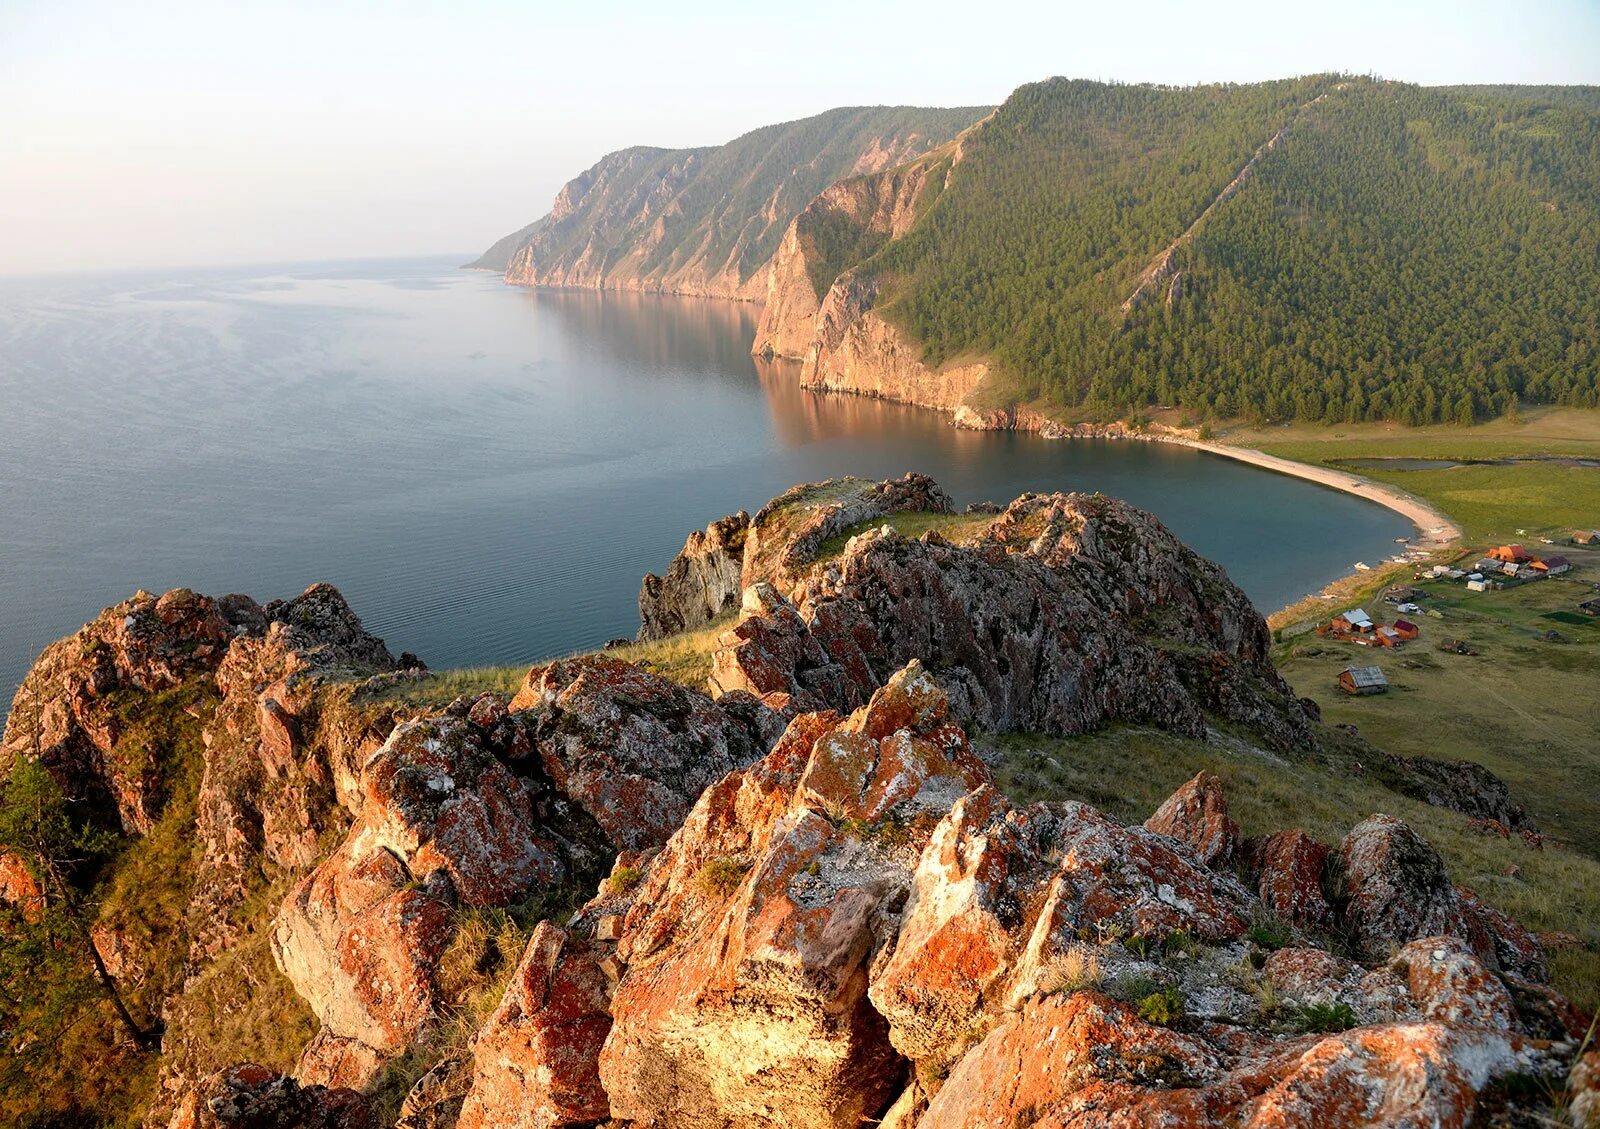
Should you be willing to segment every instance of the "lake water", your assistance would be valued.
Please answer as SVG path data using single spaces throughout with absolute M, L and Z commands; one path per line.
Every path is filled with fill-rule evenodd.
M 528 291 L 434 260 L 0 280 L 0 690 L 5 702 L 39 649 L 140 587 L 289 597 L 319 578 L 338 585 L 374 632 L 436 666 L 523 662 L 598 645 L 637 630 L 636 595 L 642 573 L 663 568 L 691 529 L 739 508 L 753 509 L 791 484 L 849 473 L 880 478 L 915 469 L 934 475 L 959 501 L 1007 500 L 1024 490 L 1098 489 L 1152 510 L 1200 551 L 1222 563 L 1263 609 L 1272 610 L 1348 571 L 1353 560 L 1382 558 L 1410 525 L 1371 503 L 1197 452 L 1151 444 L 1047 441 L 1028 435 L 958 433 L 936 414 L 857 398 L 801 393 L 788 366 L 759 365 L 748 356 L 757 311 L 747 305 L 646 296 Z

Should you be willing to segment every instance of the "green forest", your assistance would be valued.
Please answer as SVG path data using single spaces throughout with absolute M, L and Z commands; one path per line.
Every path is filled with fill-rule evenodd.
M 878 280 L 881 312 L 920 342 L 931 365 L 973 355 L 995 361 L 1002 378 L 991 394 L 1092 418 L 1111 418 L 1171 405 L 1202 418 L 1245 417 L 1253 420 L 1467 422 L 1515 411 L 1518 400 L 1590 407 L 1600 404 L 1600 118 L 1588 93 L 1560 95 L 1537 88 L 1428 88 L 1349 76 L 1315 76 L 1272 83 L 1176 88 L 1056 79 L 1019 88 L 965 143 L 965 157 L 932 184 L 913 230 L 892 243 L 826 231 L 826 274 L 849 267 Z M 1145 268 L 1192 225 L 1161 279 L 1125 312 Z M 1251 172 L 1234 194 L 1209 207 L 1248 163 Z

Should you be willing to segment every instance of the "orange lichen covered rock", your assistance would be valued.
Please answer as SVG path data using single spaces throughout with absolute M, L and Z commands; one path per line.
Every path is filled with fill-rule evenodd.
M 767 758 L 712 785 L 651 866 L 624 921 L 617 956 L 627 964 L 612 1002 L 613 1026 L 599 1064 L 613 1116 L 668 1124 L 851 1125 L 882 1110 L 900 1076 L 884 1022 L 865 997 L 871 956 L 893 932 L 917 852 L 932 826 L 955 798 L 988 781 L 959 729 L 944 723 L 932 680 L 913 663 L 845 722 L 832 713 L 798 716 Z
M 551 1126 L 596 1122 L 608 1116 L 609 1100 L 599 1081 L 598 1057 L 612 1023 L 609 1011 L 609 982 L 591 948 L 550 923 L 544 921 L 535 929 L 503 999 L 474 1040 L 474 1075 L 459 1116 L 458 1129 L 546 1129 Z
M 1410 992 L 1424 1018 L 1475 1027 L 1509 1029 L 1514 1026 L 1515 1018 L 1511 996 L 1503 982 L 1480 963 L 1465 943 L 1455 937 L 1431 937 L 1410 942 L 1396 954 L 1394 964 L 1405 969 Z
M 1229 817 L 1226 798 L 1221 780 L 1210 772 L 1202 771 L 1177 790 L 1144 824 L 1146 829 L 1176 839 L 1185 844 L 1202 863 L 1209 866 L 1225 865 L 1233 859 L 1239 848 L 1239 825 Z
M 1254 875 L 1260 900 L 1278 918 L 1299 928 L 1321 931 L 1331 930 L 1336 925 L 1336 915 L 1324 892 L 1323 878 L 1332 849 L 1296 828 L 1249 840 L 1243 848 L 1248 869 Z
M 179 1100 L 168 1129 L 377 1129 L 376 1119 L 366 1099 L 352 1090 L 301 1085 L 262 1066 L 247 1063 L 233 1066 L 207 1077 Z
M 400 1053 L 434 1014 L 437 963 L 454 930 L 453 905 L 458 900 L 472 906 L 502 906 L 564 876 L 563 839 L 537 818 L 529 787 L 495 756 L 484 735 L 464 720 L 447 715 L 399 726 L 362 772 L 365 800 L 361 815 L 342 844 L 288 893 L 273 924 L 272 944 L 275 960 L 332 1034 L 356 1039 L 384 1055 Z
M 1241 935 L 1249 917 L 1249 894 L 1237 881 L 1207 869 L 1160 834 L 1123 827 L 1082 803 L 1066 803 L 1014 808 L 988 786 L 963 797 L 934 831 L 918 862 L 913 889 L 895 947 L 873 976 L 871 999 L 890 1021 L 894 1046 L 911 1059 L 938 1061 L 960 1046 L 964 1037 L 985 1031 L 999 1013 L 1047 984 L 1053 968 L 1085 940 L 1106 936 L 1149 937 L 1155 943 L 1177 932 L 1216 944 Z
M 561 791 L 591 814 L 616 848 L 631 849 L 660 846 L 681 825 L 692 804 L 709 784 L 759 758 L 770 744 L 765 708 L 752 701 L 718 703 L 637 665 L 601 655 L 559 661 L 530 670 L 510 709 L 531 711 L 531 735 L 544 771 Z

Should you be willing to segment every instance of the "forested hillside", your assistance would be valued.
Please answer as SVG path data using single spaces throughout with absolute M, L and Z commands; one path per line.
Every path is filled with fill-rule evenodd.
M 772 255 L 790 221 L 816 194 L 841 177 L 879 170 L 918 155 L 956 135 L 989 108 L 849 107 L 752 131 L 724 145 L 690 149 L 632 148 L 610 154 L 563 187 L 548 215 L 498 242 L 470 266 L 506 271 L 508 281 L 526 284 L 678 291 L 755 298 L 764 280 L 754 277 Z
M 928 176 L 915 223 L 899 240 L 853 239 L 848 231 L 829 230 L 821 289 L 836 269 L 876 287 L 876 311 L 920 346 L 928 365 L 981 356 L 994 364 L 987 395 L 1040 403 L 1068 414 L 1115 417 L 1174 403 L 1200 415 L 1323 420 L 1467 420 L 1502 413 L 1517 398 L 1593 407 L 1600 398 L 1600 119 L 1583 98 L 1532 88 L 1431 89 L 1361 78 L 1320 76 L 1255 85 L 1165 88 L 1055 79 L 1017 89 L 990 121 L 966 134 L 946 176 Z

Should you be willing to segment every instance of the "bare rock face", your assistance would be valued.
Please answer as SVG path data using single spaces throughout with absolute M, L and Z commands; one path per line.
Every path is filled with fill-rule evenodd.
M 713 659 L 713 691 L 745 690 L 782 709 L 855 708 L 901 663 L 920 657 L 936 672 L 958 718 L 987 729 L 1075 734 L 1117 719 L 1150 723 L 1191 735 L 1203 735 L 1208 711 L 1250 727 L 1275 747 L 1305 749 L 1318 745 L 1314 722 L 1270 664 L 1268 632 L 1248 600 L 1217 567 L 1196 556 L 1148 515 L 1100 496 L 1054 495 L 1019 498 L 984 531 L 955 546 L 931 534 L 913 542 L 888 529 L 852 537 L 841 557 L 783 586 L 779 581 L 746 601 L 739 623 L 723 635 Z M 814 551 L 762 549 L 761 559 L 784 560 L 782 575 L 793 575 Z M 757 543 L 758 514 L 747 543 Z M 747 582 L 754 551 L 747 548 Z
M 1144 824 L 1145 829 L 1180 840 L 1207 866 L 1222 866 L 1230 862 L 1239 850 L 1239 827 L 1228 815 L 1227 803 L 1221 780 L 1211 773 L 1202 771 L 1176 791 Z
M 590 946 L 546 921 L 538 925 L 499 1005 L 478 1034 L 474 1044 L 475 1071 L 459 1115 L 458 1129 L 546 1129 L 550 1126 L 593 1123 L 609 1116 L 609 1100 L 599 1080 L 598 1057 L 612 1024 L 609 1008 L 610 983 Z
M 435 1014 L 437 962 L 454 932 L 454 904 L 484 907 L 504 905 L 565 878 L 572 858 L 585 856 L 583 819 L 564 802 L 514 774 L 502 759 L 509 750 L 529 747 L 520 723 L 509 718 L 490 734 L 462 719 L 448 714 L 400 725 L 363 770 L 365 805 L 342 845 L 291 890 L 273 923 L 273 957 L 332 1035 L 357 1040 L 384 1057 L 402 1052 Z
M 750 700 L 742 710 L 735 698 L 720 704 L 640 667 L 601 655 L 560 661 L 532 669 L 510 707 L 527 712 L 532 741 L 543 769 L 558 788 L 593 816 L 615 848 L 659 847 L 681 824 L 701 792 L 719 778 L 758 759 L 769 745 L 766 707 Z
M 913 666 L 897 676 L 849 719 L 825 713 L 797 718 L 769 756 L 711 787 L 649 869 L 622 927 L 616 955 L 627 966 L 612 1001 L 613 1026 L 599 1062 L 613 1117 L 663 1125 L 848 1126 L 883 1109 L 900 1073 L 883 1021 L 866 998 L 871 954 L 891 935 L 918 847 L 954 798 L 985 782 L 988 776 L 958 728 L 946 721 L 943 697 L 925 671 Z
M 45 894 L 43 888 L 22 856 L 0 849 L 0 911 L 9 911 L 17 914 L 25 921 L 37 921 L 45 905 Z
M 317 860 L 322 835 L 348 818 L 339 803 L 357 769 L 349 759 L 378 747 L 393 722 L 389 715 L 325 722 L 320 689 L 330 680 L 393 670 L 396 664 L 381 640 L 367 633 L 340 593 L 329 585 L 317 583 L 293 600 L 272 602 L 259 610 L 259 628 L 237 636 L 218 665 L 214 679 L 223 697 L 204 730 L 205 764 L 197 803 L 196 830 L 202 849 L 197 899 L 190 912 L 192 961 L 200 962 L 231 946 L 242 926 L 234 917 L 267 868 L 299 872 Z
M 109 806 L 123 829 L 136 834 L 148 831 L 166 798 L 160 764 L 153 750 L 125 747 L 120 740 L 127 723 L 118 705 L 175 688 L 215 671 L 238 630 L 245 630 L 260 618 L 260 609 L 242 596 L 218 601 L 180 588 L 157 598 L 145 592 L 107 609 L 72 636 L 51 645 L 38 659 L 16 692 L 0 746 L 0 765 L 7 766 L 19 756 L 38 759 L 68 794 Z
M 1249 917 L 1249 893 L 1233 879 L 1214 873 L 1155 833 L 1123 827 L 1082 803 L 1040 804 L 1015 810 L 991 787 L 964 796 L 935 830 L 918 863 L 912 893 L 893 952 L 874 971 L 870 992 L 873 1005 L 889 1019 L 895 1049 L 922 1065 L 944 1068 L 946 1056 L 964 1049 L 967 1040 L 985 1033 L 1001 1015 L 1052 984 L 1053 975 L 1077 952 L 1087 951 L 1082 939 L 1130 936 L 1159 940 L 1178 932 L 1213 943 L 1227 942 L 1243 933 Z
M 641 625 L 638 637 L 642 642 L 704 627 L 739 603 L 745 535 L 750 519 L 743 511 L 709 524 L 704 531 L 691 532 L 680 554 L 671 562 L 664 576 L 645 575 L 639 597 Z
M 170 1129 L 379 1129 L 365 1098 L 351 1090 L 301 1085 L 294 1080 L 253 1064 L 240 1064 L 211 1075 L 181 1100 L 170 1123 Z

